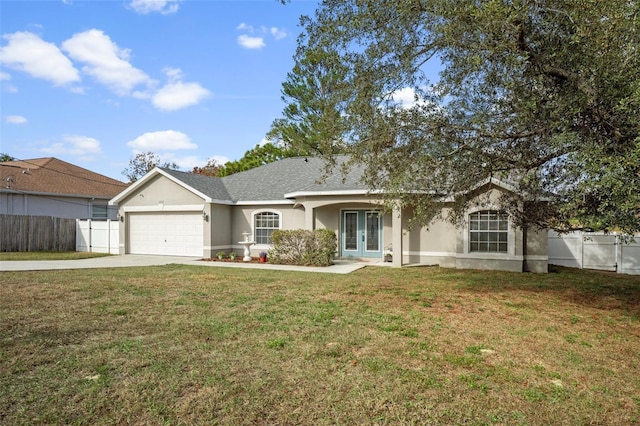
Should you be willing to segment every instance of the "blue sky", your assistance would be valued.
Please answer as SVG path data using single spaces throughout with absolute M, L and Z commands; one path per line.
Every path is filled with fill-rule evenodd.
M 300 15 L 313 15 L 317 2 L 309 0 L 294 0 L 285 5 L 273 0 L 209 0 L 203 1 L 139 0 L 80 1 L 76 0 L 16 1 L 0 0 L 0 151 L 21 159 L 52 156 L 123 181 L 122 171 L 136 152 L 153 151 L 164 161 L 175 161 L 184 171 L 203 164 L 212 157 L 221 162 L 242 158 L 243 153 L 262 141 L 272 121 L 279 117 L 284 106 L 281 97 L 281 84 L 292 67 Z

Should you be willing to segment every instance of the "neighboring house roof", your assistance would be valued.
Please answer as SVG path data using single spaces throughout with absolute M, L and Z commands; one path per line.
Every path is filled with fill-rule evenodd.
M 109 199 L 126 189 L 127 184 L 119 181 L 52 157 L 2 162 L 0 164 L 0 176 L 1 180 L 0 192 L 10 192 L 87 197 Z

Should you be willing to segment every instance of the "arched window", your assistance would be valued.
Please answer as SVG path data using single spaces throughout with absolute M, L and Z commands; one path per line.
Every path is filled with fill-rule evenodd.
M 485 210 L 472 213 L 469 216 L 469 252 L 494 252 L 499 253 L 508 252 L 508 217 L 505 213 L 493 210 Z
M 254 236 L 256 244 L 266 244 L 268 245 L 272 243 L 271 236 L 272 232 L 277 229 L 280 229 L 280 214 L 273 212 L 261 212 L 254 215 Z

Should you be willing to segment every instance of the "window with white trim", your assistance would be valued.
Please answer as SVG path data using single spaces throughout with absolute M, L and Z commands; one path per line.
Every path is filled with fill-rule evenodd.
M 472 213 L 469 216 L 469 252 L 500 253 L 506 253 L 508 250 L 508 217 L 505 213 L 493 210 L 485 210 Z
M 272 243 L 271 236 L 273 231 L 280 228 L 280 214 L 273 212 L 261 212 L 254 215 L 254 226 L 255 228 L 254 237 L 256 244 L 266 244 L 268 245 Z
M 108 206 L 106 205 L 99 205 L 93 204 L 92 207 L 92 219 L 95 220 L 104 220 L 108 219 Z

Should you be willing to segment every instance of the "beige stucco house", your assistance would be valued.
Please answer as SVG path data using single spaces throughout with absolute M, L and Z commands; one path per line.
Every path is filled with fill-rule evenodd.
M 382 259 L 386 250 L 392 250 L 394 267 L 410 264 L 439 265 L 445 267 L 547 272 L 547 243 L 546 230 L 531 229 L 525 232 L 514 226 L 510 218 L 493 205 L 502 191 L 513 191 L 510 186 L 494 179 L 479 184 L 474 190 L 489 196 L 490 203 L 466 213 L 464 225 L 457 227 L 446 221 L 432 223 L 428 228 L 408 228 L 407 223 L 412 214 L 411 210 L 382 213 L 379 201 L 360 181 L 362 169 L 352 168 L 347 176 L 337 173 L 322 180 L 324 163 L 320 158 L 297 158 L 285 159 L 223 178 L 216 178 L 166 169 L 156 168 L 111 200 L 110 204 L 117 205 L 120 221 L 120 253 L 181 255 L 210 257 L 220 250 L 242 252 L 246 233 L 256 243 L 251 246 L 252 256 L 270 248 L 270 236 L 273 229 L 334 229 L 338 238 L 337 257 Z

